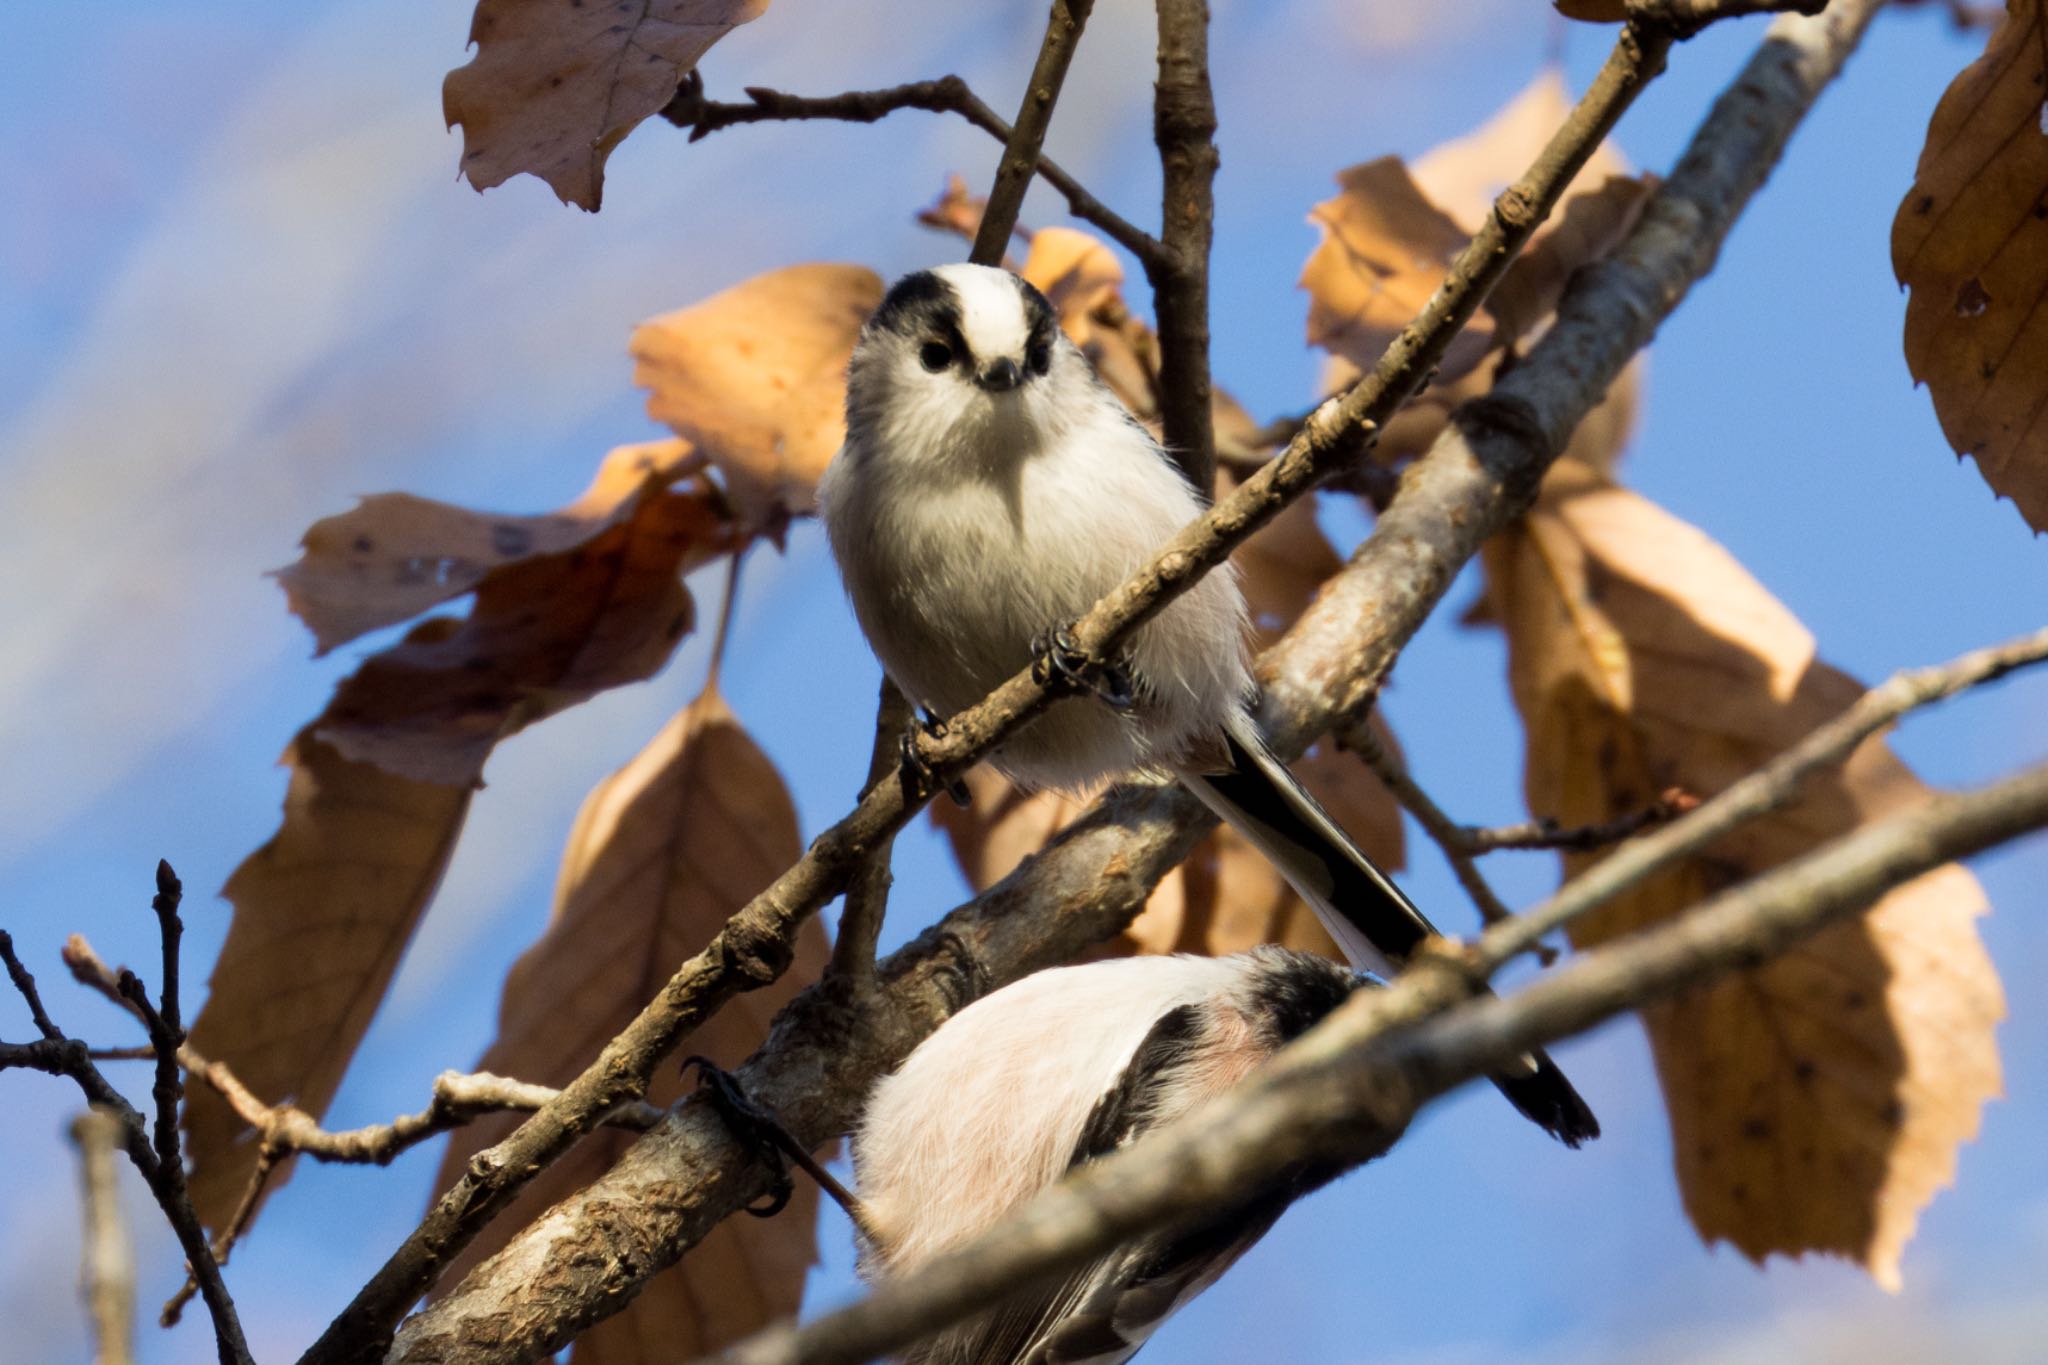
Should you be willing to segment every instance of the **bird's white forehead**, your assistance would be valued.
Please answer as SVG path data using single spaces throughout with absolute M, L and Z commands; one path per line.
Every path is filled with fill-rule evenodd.
M 1029 338 L 1030 322 L 1022 291 L 1010 273 L 996 268 L 966 264 L 954 264 L 939 267 L 933 272 L 949 285 L 959 304 L 961 334 L 977 361 L 1023 356 Z

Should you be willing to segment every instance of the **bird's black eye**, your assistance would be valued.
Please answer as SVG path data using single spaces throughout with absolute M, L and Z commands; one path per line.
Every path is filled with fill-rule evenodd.
M 945 342 L 934 340 L 925 343 L 920 350 L 920 360 L 925 369 L 934 373 L 945 370 L 953 361 L 953 351 Z
M 1051 347 L 1048 341 L 1035 341 L 1027 348 L 1026 357 L 1027 366 L 1032 375 L 1043 376 L 1048 372 L 1051 361 Z

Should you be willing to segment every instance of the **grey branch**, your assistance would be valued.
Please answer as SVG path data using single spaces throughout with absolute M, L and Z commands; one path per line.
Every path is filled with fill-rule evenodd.
M 2048 764 L 1976 791 L 1934 798 L 1918 809 L 1869 826 L 1704 903 L 1674 921 L 1586 954 L 1509 998 L 1469 999 L 1485 976 L 1452 952 L 1432 957 L 1383 992 L 1361 992 L 1241 1089 L 1195 1116 L 1083 1168 L 953 1255 L 878 1288 L 868 1299 L 804 1325 L 763 1334 L 721 1357 L 735 1365 L 847 1365 L 899 1347 L 1102 1253 L 1143 1230 L 1183 1227 L 1243 1205 L 1303 1170 L 1328 1173 L 1386 1151 L 1421 1105 L 1511 1058 L 1727 972 L 1764 961 L 1833 922 L 1861 912 L 1887 889 L 1942 865 L 2048 825 Z
M 971 249 L 970 262 L 991 266 L 1000 265 L 1032 177 L 1038 166 L 1042 146 L 1061 87 L 1093 4 L 1093 0 L 1052 0 L 1046 32 L 1016 120 L 1005 139 L 1004 152 Z
M 1408 473 L 1403 492 L 1364 546 L 1261 665 L 1267 729 L 1282 752 L 1294 752 L 1370 702 L 1381 675 L 1484 539 L 1522 510 L 1571 429 L 1714 257 L 1722 238 L 1876 10 L 1876 0 L 1854 0 L 1820 22 L 1773 34 L 1712 113 L 1614 264 L 1581 274 L 1561 305 L 1560 321 L 1514 373 L 1516 394 L 1450 434 Z M 1177 789 L 1134 784 L 1113 789 L 1045 850 L 882 965 L 876 997 L 858 1007 L 830 985 L 805 993 L 780 1017 L 768 1043 L 737 1074 L 749 1094 L 774 1109 L 793 1133 L 816 1144 L 848 1131 L 868 1086 L 965 999 L 1075 954 L 1121 929 L 1211 823 L 1197 802 Z M 403 1325 L 387 1356 L 390 1362 L 436 1360 L 459 1346 L 468 1361 L 512 1363 L 546 1355 L 619 1306 L 723 1219 L 766 1190 L 768 1175 L 701 1104 L 686 1103 L 603 1176 Z M 1158 583 L 1184 582 L 1350 450 L 1362 445 L 1392 391 L 1416 378 L 1415 361 L 1435 354 L 1494 276 L 1476 269 L 1520 240 L 1509 228 L 1540 215 L 1660 63 L 1664 47 L 1626 35 L 1581 105 L 1529 176 L 1512 188 L 1429 311 L 1370 380 L 1313 413 L 1288 449 L 1084 621 L 1076 639 L 1095 648 L 1139 619 L 1128 612 Z M 962 752 L 978 752 L 988 709 L 951 721 L 946 739 L 923 750 L 942 775 Z M 331 1328 L 336 1344 L 371 1340 L 364 1320 Z M 380 1292 L 409 1305 L 422 1280 L 395 1280 Z M 1027 691 L 1014 679 L 993 700 L 998 708 Z M 537 1275 L 542 1266 L 590 1267 L 581 1276 Z M 331 1347 L 318 1347 L 308 1360 L 349 1359 Z M 518 1159 L 545 1159 L 534 1144 L 517 1144 Z M 448 1224 L 431 1219 L 416 1238 L 439 1236 Z M 789 904 L 781 882 L 767 899 Z

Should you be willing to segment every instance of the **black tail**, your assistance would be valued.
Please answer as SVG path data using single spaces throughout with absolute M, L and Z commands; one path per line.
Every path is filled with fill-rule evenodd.
M 1268 750 L 1245 718 L 1243 733 L 1227 733 L 1231 769 L 1221 773 L 1180 772 L 1180 780 L 1220 817 L 1236 828 L 1266 856 L 1311 907 L 1354 967 L 1390 978 L 1435 929 L 1398 887 L 1374 866 L 1356 844 Z M 1539 1050 L 1489 1078 L 1520 1112 L 1571 1148 L 1600 1135 L 1598 1120 L 1555 1064 Z

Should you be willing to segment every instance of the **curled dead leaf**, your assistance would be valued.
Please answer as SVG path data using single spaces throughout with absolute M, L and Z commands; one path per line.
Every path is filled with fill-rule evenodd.
M 565 849 L 550 926 L 514 966 L 505 983 L 496 1039 L 479 1063 L 481 1069 L 559 1088 L 578 1074 L 648 1001 L 681 963 L 802 852 L 796 814 L 779 774 L 715 690 L 708 690 L 674 717 L 641 753 L 591 791 L 579 813 Z M 799 1180 L 790 1207 L 773 1220 L 728 1219 L 674 1267 L 653 1278 L 629 1306 L 578 1339 L 573 1359 L 586 1365 L 645 1365 L 710 1353 L 795 1312 L 815 1249 L 816 1189 Z M 815 917 L 799 931 L 792 966 L 775 984 L 736 997 L 694 1032 L 689 1047 L 720 1065 L 736 1066 L 760 1045 L 776 1012 L 822 971 L 828 947 Z M 465 1250 L 440 1282 L 451 1286 L 540 1213 L 606 1172 L 631 1142 L 628 1134 L 596 1134 L 533 1180 L 510 1209 Z M 506 1136 L 518 1121 L 510 1115 L 489 1117 L 454 1133 L 434 1188 L 448 1188 L 474 1154 Z M 664 1107 L 680 1099 L 686 1084 L 673 1067 L 661 1070 L 647 1098 Z
M 1892 254 L 1896 277 L 1910 290 L 1903 345 L 1913 379 L 1927 385 L 1944 434 L 1956 453 L 1975 456 L 1979 473 L 1998 495 L 2011 498 L 2034 531 L 2048 530 L 2048 95 L 2048 23 L 2041 0 L 2010 0 L 2007 17 L 1991 36 L 1985 53 L 1955 79 L 1934 111 L 1913 184 L 1893 221 Z
M 410 619 L 435 606 L 473 591 L 488 573 L 534 555 L 558 555 L 588 541 L 626 515 L 649 482 L 682 478 L 697 461 L 687 442 L 673 439 L 619 447 L 608 454 L 591 486 L 576 501 L 556 512 L 537 516 L 496 515 L 396 492 L 365 497 L 354 510 L 318 521 L 304 534 L 301 558 L 274 575 L 287 593 L 288 606 L 314 632 L 317 655 L 370 631 Z
M 882 299 L 882 282 L 872 270 L 856 265 L 813 263 L 789 267 L 749 279 L 700 303 L 650 320 L 635 329 L 631 341 L 636 383 L 649 389 L 648 413 L 692 442 L 717 469 L 748 528 L 776 532 L 788 517 L 814 511 L 816 482 L 844 440 L 845 369 L 863 323 Z
M 474 784 L 496 742 L 523 727 L 611 687 L 647 678 L 659 670 L 694 623 L 694 606 L 681 575 L 742 543 L 715 492 L 700 484 L 673 492 L 651 479 L 613 522 L 581 544 L 559 553 L 530 556 L 494 570 L 480 581 L 468 616 L 428 618 L 398 643 L 371 656 L 341 685 L 311 731 L 346 757 L 413 779 L 455 785 Z
M 600 207 L 605 162 L 616 145 L 642 121 L 661 110 L 706 51 L 728 31 L 762 14 L 769 0 L 600 0 L 596 3 L 551 4 L 550 0 L 479 0 L 468 38 L 477 55 L 443 80 L 445 122 L 464 128 L 463 173 L 480 192 L 526 172 L 545 180 L 562 200 L 594 212 Z
M 1900 1255 L 1926 1202 L 1952 1178 L 1958 1146 L 1976 1133 L 1982 1104 L 2000 1092 L 1993 1027 L 2004 1011 L 2001 988 L 1972 922 L 1987 909 L 1974 878 L 1951 865 L 1891 891 L 1861 918 L 1833 927 L 1772 962 L 1644 1011 L 1671 1117 L 1678 1177 L 1686 1208 L 1703 1239 L 1728 1240 L 1752 1258 L 1820 1252 L 1856 1259 L 1886 1288 L 1898 1287 Z M 1642 808 L 1671 786 L 1708 798 L 1850 705 L 1863 689 L 1818 658 L 1810 633 L 1706 536 L 1577 462 L 1559 463 L 1525 524 L 1498 537 L 1484 551 L 1490 589 L 1509 638 L 1511 683 L 1527 729 L 1529 808 L 1568 825 L 1599 822 Z M 1675 916 L 1708 894 L 1807 852 L 1865 822 L 1927 799 L 1925 790 L 1879 740 L 1868 741 L 1839 772 L 1813 780 L 1795 806 L 1751 825 L 1573 926 L 1575 943 L 1593 944 Z M 1598 855 L 1567 854 L 1568 873 Z
M 235 908 L 231 927 L 212 974 L 207 1001 L 190 1032 L 194 1047 L 229 1067 L 254 1094 L 271 1103 L 289 1100 L 317 1118 L 324 1113 L 395 971 L 399 958 L 440 881 L 469 805 L 470 789 L 411 780 L 344 757 L 312 736 L 310 727 L 294 740 L 283 758 L 292 771 L 279 832 L 238 867 L 222 892 Z M 226 1226 L 256 1165 L 254 1135 L 213 1090 L 190 1086 L 185 1115 L 193 1205 L 210 1229 Z M 289 1174 L 288 1166 L 271 1177 L 272 1193 Z

